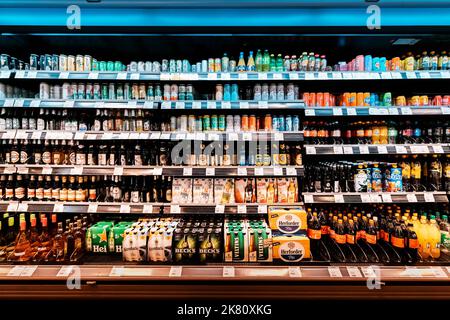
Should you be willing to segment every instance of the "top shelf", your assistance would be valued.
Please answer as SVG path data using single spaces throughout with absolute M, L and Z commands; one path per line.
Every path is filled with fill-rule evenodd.
M 402 71 L 380 72 L 360 72 L 348 71 L 342 72 L 338 71 L 328 72 L 258 72 L 205 73 L 160 73 L 138 72 L 101 72 L 97 71 L 85 72 L 76 72 L 70 71 L 66 72 L 54 71 L 9 70 L 0 71 L 0 79 L 7 79 L 11 78 L 18 79 L 86 80 L 99 81 L 175 81 L 279 81 L 288 80 L 292 81 L 303 80 L 332 80 L 336 81 L 349 80 L 409 80 L 432 79 L 450 79 L 450 71 Z

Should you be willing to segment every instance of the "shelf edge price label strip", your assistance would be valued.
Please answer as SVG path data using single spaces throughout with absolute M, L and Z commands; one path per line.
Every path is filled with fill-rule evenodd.
M 424 192 L 424 198 L 425 202 L 429 202 L 431 203 L 435 202 L 434 194 L 430 192 Z
M 215 213 L 219 214 L 223 214 L 225 210 L 225 205 L 219 204 L 218 203 L 215 207 Z
M 183 169 L 183 176 L 192 176 L 192 167 L 186 167 L 184 168 Z
M 63 212 L 64 210 L 64 203 L 55 203 L 53 209 L 54 212 L 59 213 Z
M 346 268 L 348 273 L 350 277 L 357 277 L 362 278 L 362 275 L 358 267 L 348 266 Z
M 9 277 L 19 277 L 21 274 L 24 268 L 24 266 L 20 266 L 21 265 L 17 266 L 13 266 L 9 271 L 7 275 Z
M 174 204 L 170 205 L 170 213 L 180 214 L 179 213 L 181 212 L 180 207 L 180 205 L 172 205 Z
M 224 266 L 223 269 L 222 276 L 225 277 L 235 277 L 235 267 L 231 266 Z
M 293 278 L 297 278 L 302 277 L 302 275 L 300 267 L 288 267 L 288 273 L 289 277 Z
M 183 269 L 183 267 L 181 266 L 171 266 L 169 273 L 169 277 L 181 277 Z
M 238 204 L 237 207 L 237 213 L 242 214 L 246 214 L 247 212 L 247 206 L 244 204 Z
M 143 207 L 143 213 L 151 213 L 149 214 L 153 213 L 153 205 L 149 204 L 144 204 Z
M 266 214 L 267 212 L 267 205 L 258 205 L 258 213 L 261 214 Z
M 414 203 L 418 202 L 417 199 L 416 195 L 412 193 L 408 193 L 407 196 L 407 201 L 410 203 Z
M 328 267 L 328 272 L 330 277 L 335 278 L 342 278 L 342 274 L 339 267 Z
M 66 278 L 70 276 L 74 268 L 74 266 L 70 265 L 65 265 L 67 266 L 62 266 L 58 272 L 56 276 L 57 277 L 62 277 Z
M 314 203 L 314 199 L 313 195 L 309 194 L 305 194 L 304 197 L 304 202 L 307 203 Z
M 208 167 L 207 169 L 206 167 L 205 175 L 208 176 L 215 176 L 215 168 Z

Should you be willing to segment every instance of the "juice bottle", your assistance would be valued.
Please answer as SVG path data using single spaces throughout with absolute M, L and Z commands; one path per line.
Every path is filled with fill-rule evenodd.
M 237 69 L 238 72 L 242 72 L 246 71 L 246 66 L 244 58 L 244 54 L 245 53 L 241 52 L 240 53 Z
M 443 214 L 441 222 L 439 226 L 440 226 L 441 239 L 442 249 L 443 252 L 448 252 L 450 248 L 450 226 L 448 222 L 448 216 Z
M 415 60 L 414 57 L 410 51 L 408 54 L 408 55 L 405 60 L 405 70 L 408 71 L 414 71 Z
M 429 237 L 428 226 L 427 222 L 426 217 L 422 216 L 418 230 L 416 231 L 419 242 L 419 253 L 422 257 L 423 259 L 427 259 L 430 255 L 430 250 Z
M 435 219 L 434 220 L 434 216 L 431 216 L 431 218 L 429 228 L 430 236 L 429 234 L 430 244 L 430 254 L 433 259 L 437 259 L 441 256 L 440 255 L 441 233 Z
M 249 56 L 247 64 L 247 71 L 256 71 L 255 61 L 254 60 L 253 55 L 253 51 L 250 51 L 249 54 Z
M 373 219 L 369 219 L 369 224 L 365 233 L 365 239 L 368 244 L 372 245 L 376 245 L 377 241 L 377 232 L 375 226 L 375 224 Z

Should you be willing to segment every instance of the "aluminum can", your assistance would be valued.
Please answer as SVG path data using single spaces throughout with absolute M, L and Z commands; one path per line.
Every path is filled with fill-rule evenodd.
M 53 99 L 59 99 L 57 100 L 61 99 L 62 91 L 62 89 L 60 85 L 59 84 L 55 84 L 53 87 Z
M 240 115 L 234 115 L 233 122 L 234 122 L 233 125 L 234 132 L 239 132 L 241 129 L 241 119 Z
M 146 99 L 146 88 L 145 84 L 140 84 L 139 87 L 138 94 L 138 98 L 144 100 Z
M 211 118 L 211 130 L 216 131 L 218 130 L 218 119 L 217 115 L 211 115 L 210 120 Z
M 107 61 L 107 71 L 109 71 L 113 72 L 114 70 L 114 62 L 112 61 Z
M 99 71 L 107 71 L 107 62 L 105 61 L 100 61 L 99 64 Z
M 178 87 L 178 100 L 182 100 L 182 101 L 186 100 L 186 88 L 184 84 L 180 84 Z
M 226 118 L 226 131 L 231 132 L 233 131 L 234 123 L 233 115 L 227 115 Z
M 70 83 L 66 82 L 64 82 L 62 88 L 62 99 L 73 99 L 73 95 L 71 91 L 71 88 Z
M 91 71 L 92 69 L 92 57 L 90 55 L 86 55 L 85 54 L 83 63 L 84 65 L 84 71 Z
M 215 100 L 220 101 L 224 100 L 223 99 L 223 88 L 222 84 L 217 84 L 216 87 Z
M 31 54 L 30 57 L 30 70 L 38 70 L 39 66 L 39 56 L 35 54 Z M 0 55 L 0 69 L 3 69 L 3 59 L 5 58 L 1 57 L 4 55 Z
M 78 99 L 86 99 L 85 90 L 85 84 L 83 83 L 79 83 L 77 89 L 78 87 L 77 93 Z
M 208 67 L 207 72 L 211 73 L 214 72 L 215 72 L 215 60 L 213 58 L 209 58 L 208 61 Z
M 178 85 L 174 84 L 173 83 L 170 87 L 170 100 L 178 100 Z
M 101 98 L 101 88 L 99 83 L 94 83 L 93 88 L 93 99 L 96 100 L 100 100 Z
M 75 68 L 76 70 L 74 71 L 84 71 L 84 57 L 81 55 L 76 55 L 75 62 Z
M 48 83 L 42 82 L 40 84 L 40 93 L 39 95 L 40 99 L 50 99 L 50 87 Z
M 163 59 L 161 65 L 161 72 L 168 72 L 169 70 L 169 61 L 167 59 Z M 154 70 L 152 70 L 152 72 L 157 72 Z
M 293 131 L 293 126 L 292 119 L 291 115 L 286 115 L 285 120 L 285 127 L 286 131 Z
M 145 70 L 145 62 L 141 61 L 138 61 L 137 70 L 139 72 L 144 72 Z
M 89 100 L 93 99 L 93 87 L 92 83 L 86 83 L 86 88 L 85 86 L 86 94 L 86 99 Z
M 109 83 L 108 88 L 108 99 L 113 100 L 117 99 L 116 98 L 115 91 L 115 84 L 113 83 Z

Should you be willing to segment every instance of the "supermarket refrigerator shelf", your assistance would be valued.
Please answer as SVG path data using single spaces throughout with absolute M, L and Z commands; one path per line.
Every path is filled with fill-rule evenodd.
M 379 192 L 357 193 L 303 193 L 304 203 L 356 203 L 354 204 L 361 203 L 449 203 L 447 192 L 443 191 L 434 191 L 432 192 Z
M 396 106 L 388 107 L 371 106 L 359 107 L 341 107 L 305 107 L 305 116 L 309 117 L 320 116 L 318 117 L 343 116 L 388 116 L 392 115 L 399 116 L 425 116 L 446 115 L 450 114 L 450 106 L 425 106 L 413 107 L 415 106 L 405 107 Z
M 305 151 L 307 155 L 357 155 L 372 154 L 376 155 L 389 154 L 444 154 L 450 153 L 450 144 L 445 143 L 443 144 L 385 144 L 369 145 L 365 144 L 355 145 L 305 145 Z

